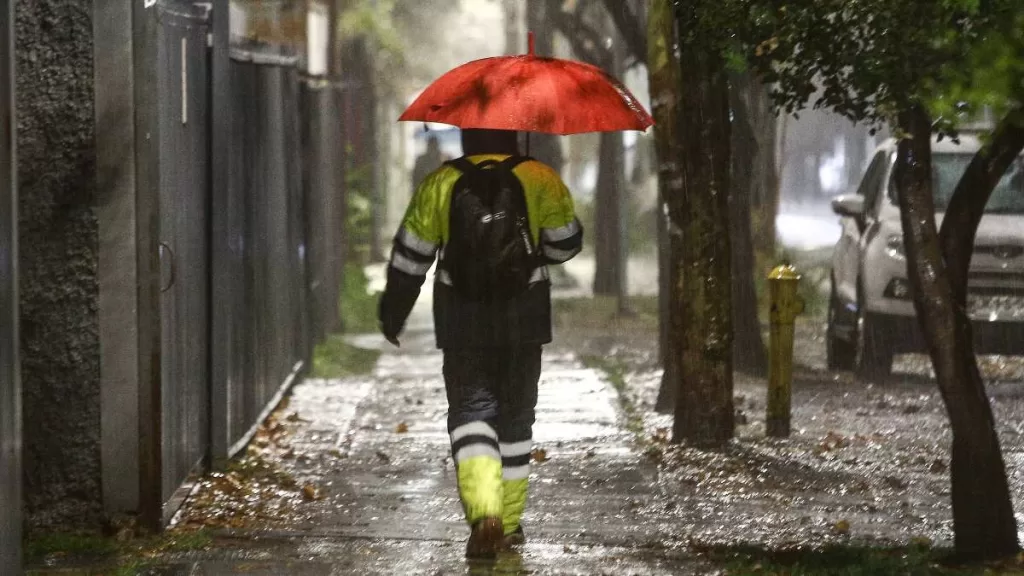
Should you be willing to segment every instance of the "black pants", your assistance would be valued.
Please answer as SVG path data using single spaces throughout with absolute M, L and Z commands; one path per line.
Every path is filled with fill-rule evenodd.
M 471 422 L 485 422 L 496 432 L 502 444 L 531 440 L 541 365 L 541 345 L 529 345 L 518 347 L 472 347 L 445 349 L 443 370 L 449 407 L 448 428 L 449 433 Z M 453 446 L 453 450 L 456 454 L 461 446 Z M 480 440 L 471 437 L 464 440 Z
M 457 473 L 459 490 L 467 521 L 471 525 L 486 517 L 500 517 L 506 535 L 520 528 L 520 521 L 526 505 L 530 467 L 532 436 L 541 364 L 541 345 L 514 347 L 500 347 L 452 348 L 444 350 L 444 374 L 449 405 L 448 426 Z

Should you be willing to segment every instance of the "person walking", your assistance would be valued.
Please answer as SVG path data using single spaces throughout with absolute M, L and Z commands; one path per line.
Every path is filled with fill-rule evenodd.
M 549 265 L 567 262 L 582 250 L 583 230 L 575 214 L 572 196 L 556 172 L 543 163 L 519 155 L 516 131 L 465 128 L 461 133 L 464 156 L 444 164 L 425 178 L 415 192 L 395 239 L 379 310 L 380 329 L 385 338 L 396 346 L 427 274 L 437 257 L 433 306 L 436 344 L 443 352 L 443 372 L 449 408 L 447 424 L 456 471 L 459 494 L 471 532 L 466 546 L 467 557 L 492 558 L 499 550 L 525 542 L 521 520 L 526 505 L 542 346 L 552 341 Z
M 412 172 L 413 194 L 429 173 L 435 170 L 438 166 L 450 159 L 442 151 L 438 139 L 436 135 L 431 134 L 428 138 L 425 152 L 416 158 Z

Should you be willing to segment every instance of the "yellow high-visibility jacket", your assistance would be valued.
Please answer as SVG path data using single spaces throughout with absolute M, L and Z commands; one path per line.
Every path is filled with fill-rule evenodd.
M 549 264 L 560 264 L 578 254 L 582 247 L 583 230 L 575 214 L 572 196 L 556 172 L 542 162 L 527 160 L 514 168 L 513 172 L 523 185 L 531 234 L 541 256 L 540 263 L 532 275 L 530 287 L 518 298 L 505 302 L 472 302 L 461 299 L 451 288 L 451 281 L 442 268 L 436 273 L 434 303 L 435 329 L 438 347 L 543 344 L 551 341 Z M 398 336 L 414 304 L 427 273 L 449 240 L 449 219 L 452 190 L 463 174 L 451 165 L 445 164 L 425 178 L 414 194 L 395 239 L 388 271 L 388 281 L 380 306 L 381 329 L 387 335 Z M 490 160 L 501 161 L 507 159 L 507 155 L 478 155 L 467 158 L 475 164 Z

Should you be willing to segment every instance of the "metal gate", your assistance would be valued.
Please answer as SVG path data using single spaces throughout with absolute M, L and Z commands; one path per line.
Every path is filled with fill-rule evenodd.
M 309 344 L 305 303 L 305 253 L 302 211 L 302 164 L 299 157 L 300 125 L 296 59 L 272 47 L 255 47 L 247 49 L 232 48 L 231 76 L 233 121 L 229 168 L 229 201 L 244 215 L 230 234 L 238 236 L 240 249 L 232 253 L 240 257 L 241 273 L 227 289 L 236 297 L 232 335 L 233 359 L 214 358 L 214 362 L 230 362 L 227 384 L 227 414 L 215 414 L 215 418 L 225 417 L 231 455 L 241 448 L 307 360 Z
M 0 17 L 0 573 L 20 573 L 21 565 L 20 549 L 21 545 L 21 402 L 20 398 L 17 271 L 17 211 L 15 147 L 14 84 L 14 23 L 13 2 L 6 2 Z
M 160 159 L 161 353 L 162 406 L 162 493 L 166 512 L 171 513 L 179 507 L 175 493 L 204 462 L 209 441 L 209 249 L 210 149 L 208 7 L 180 0 L 161 0 L 159 5 L 160 25 L 159 31 Z

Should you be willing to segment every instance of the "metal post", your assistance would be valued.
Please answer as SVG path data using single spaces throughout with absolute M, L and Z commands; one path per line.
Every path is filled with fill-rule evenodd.
M 124 72 L 133 66 L 133 2 L 129 0 L 94 0 L 93 5 L 93 56 L 96 187 L 94 206 L 98 227 L 99 252 L 97 262 L 101 392 L 101 467 L 103 508 L 108 513 L 136 512 L 139 507 L 139 405 L 138 296 L 136 218 L 135 124 L 123 121 L 136 115 L 134 74 Z
M 157 53 L 158 21 L 156 3 L 135 2 L 133 6 L 133 68 L 135 101 L 136 231 L 137 250 L 138 360 L 139 397 L 138 420 L 139 448 L 139 513 L 141 525 L 154 533 L 162 530 L 162 463 L 161 322 L 159 239 L 159 116 L 157 86 Z
M 210 220 L 211 280 L 210 284 L 211 322 L 210 362 L 210 465 L 214 468 L 221 468 L 228 460 L 231 445 L 230 416 L 230 399 L 235 340 L 232 298 L 237 296 L 232 290 L 236 277 L 236 259 L 232 250 L 231 211 L 241 209 L 231 203 L 229 180 L 230 151 L 232 128 L 230 57 L 230 0 L 213 0 L 212 20 L 211 87 L 212 100 L 211 121 L 211 211 Z
M 800 276 L 794 267 L 788 264 L 784 264 L 775 268 L 768 276 L 770 295 L 770 372 L 766 408 L 766 435 L 777 437 L 788 437 L 790 433 L 792 365 L 795 319 L 804 310 L 804 302 L 797 292 Z
M 19 344 L 18 265 L 16 167 L 16 143 L 14 57 L 14 1 L 5 1 L 0 16 L 0 86 L 0 195 L 0 573 L 21 573 L 21 508 L 22 504 L 21 435 L 21 398 Z

